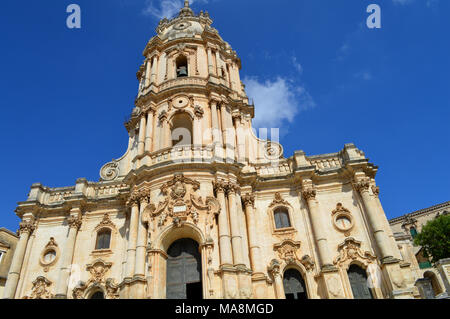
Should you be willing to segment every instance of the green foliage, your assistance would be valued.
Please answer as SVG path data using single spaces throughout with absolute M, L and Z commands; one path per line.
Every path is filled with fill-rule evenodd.
M 434 263 L 441 259 L 450 257 L 450 215 L 441 215 L 441 216 L 433 220 L 427 222 L 427 224 L 423 227 L 421 232 L 414 238 L 414 244 L 419 245 L 423 247 L 423 255 L 428 258 Z

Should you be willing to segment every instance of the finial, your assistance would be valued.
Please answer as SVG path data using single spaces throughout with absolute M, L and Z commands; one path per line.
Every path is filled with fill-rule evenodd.
M 184 5 L 186 8 L 189 8 L 189 0 L 185 0 Z

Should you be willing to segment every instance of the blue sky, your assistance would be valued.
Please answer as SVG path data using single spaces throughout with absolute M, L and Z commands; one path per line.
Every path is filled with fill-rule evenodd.
M 250 95 L 255 101 L 258 125 L 274 122 L 279 124 L 286 156 L 291 156 L 295 150 L 303 150 L 310 155 L 337 152 L 347 143 L 354 142 L 379 168 L 377 182 L 381 189 L 381 201 L 389 218 L 450 200 L 450 172 L 447 167 L 449 158 L 450 81 L 449 0 L 398 0 L 346 1 L 324 0 L 279 1 L 196 0 L 191 7 L 196 11 L 208 10 L 220 34 L 235 49 L 242 60 L 241 74 Z M 48 0 L 32 1 L 2 0 L 0 4 L 1 51 L 0 56 L 0 136 L 2 179 L 0 186 L 0 226 L 16 230 L 19 221 L 14 212 L 17 202 L 26 200 L 30 185 L 36 182 L 53 187 L 74 185 L 77 178 L 84 177 L 97 182 L 100 166 L 114 158 L 118 158 L 125 152 L 128 140 L 123 121 L 131 112 L 138 85 L 135 74 L 143 59 L 142 52 L 148 40 L 152 37 L 160 15 L 172 13 L 183 1 L 109 0 Z M 82 29 L 72 31 L 66 27 L 66 7 L 72 3 L 79 4 L 82 10 Z M 382 10 L 382 29 L 371 30 L 366 27 L 366 7 L 371 3 L 378 3 Z

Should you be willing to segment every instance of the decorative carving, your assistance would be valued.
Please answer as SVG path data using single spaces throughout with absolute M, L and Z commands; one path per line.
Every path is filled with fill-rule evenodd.
M 42 276 L 38 276 L 34 282 L 33 280 L 33 286 L 31 294 L 29 298 L 26 299 L 53 299 L 53 295 L 49 290 L 49 289 L 52 284 L 53 283 L 46 278 Z
M 334 298 L 341 298 L 343 294 L 342 293 L 341 286 L 339 282 L 339 280 L 334 277 L 332 277 L 328 279 L 327 282 L 328 289 L 331 294 Z
M 116 229 L 116 227 L 114 223 L 111 220 L 108 213 L 106 211 L 105 213 L 102 220 L 95 228 L 96 231 L 100 229 L 100 228 L 107 227 L 111 228 Z
M 48 272 L 50 267 L 50 266 L 55 265 L 57 261 L 59 256 L 59 251 L 58 246 L 54 238 L 52 236 L 42 252 L 40 258 L 40 264 L 45 267 L 43 268 L 44 272 Z M 49 260 L 46 259 L 46 255 L 51 253 L 53 254 L 53 258 Z
M 72 293 L 73 299 L 83 299 L 86 291 L 90 290 L 96 287 L 100 288 L 102 291 L 106 292 L 105 297 L 108 299 L 117 299 L 119 296 L 119 286 L 115 283 L 113 279 L 109 278 L 105 280 L 105 276 L 108 271 L 111 267 L 113 263 L 105 262 L 100 259 L 96 259 L 93 263 L 86 266 L 86 269 L 90 272 L 91 276 L 89 280 L 85 283 L 80 281 L 77 286 L 73 289 Z
M 274 250 L 277 251 L 279 258 L 285 261 L 286 265 L 287 264 L 295 263 L 296 261 L 300 261 L 300 259 L 297 254 L 300 248 L 301 244 L 301 242 L 288 239 L 282 242 L 282 243 L 274 245 Z
M 282 198 L 281 194 L 278 192 L 276 192 L 274 197 L 275 197 L 271 204 L 268 206 L 271 208 L 275 206 L 281 205 L 286 206 L 290 206 L 290 204 Z
M 223 192 L 221 193 L 225 193 L 227 188 L 228 183 L 224 180 L 218 179 L 218 180 L 213 182 L 213 187 L 216 193 Z
M 316 196 L 316 191 L 313 187 L 309 187 L 302 190 L 302 195 L 306 201 L 310 200 L 314 200 Z
M 197 210 L 202 210 L 207 211 L 207 216 L 216 214 L 220 211 L 220 206 L 216 199 L 212 197 L 207 197 L 205 204 L 202 199 L 195 196 L 195 192 L 200 189 L 200 185 L 197 181 L 187 178 L 182 174 L 176 174 L 173 179 L 166 183 L 161 188 L 161 192 L 165 197 L 164 201 L 159 203 L 157 208 L 155 205 L 151 204 L 144 210 L 143 217 L 143 222 L 148 223 L 156 217 L 159 216 L 158 223 L 158 227 L 163 227 L 167 220 L 167 217 L 171 217 L 173 222 L 176 227 L 180 227 L 190 218 L 192 219 L 193 223 L 198 224 L 200 216 Z M 210 223 L 212 228 L 212 221 L 206 223 Z
M 150 192 L 149 188 L 145 187 L 142 187 L 138 189 L 135 188 L 131 193 L 126 204 L 128 206 L 138 205 L 141 202 L 149 203 L 150 199 Z
M 162 123 L 166 121 L 168 117 L 167 111 L 163 110 L 158 117 L 158 119 L 161 126 L 162 124 Z
M 332 263 L 339 266 L 343 264 L 348 264 L 355 260 L 358 260 L 364 264 L 367 265 L 373 262 L 377 258 L 373 254 L 367 251 L 363 253 L 360 248 L 361 246 L 361 242 L 354 239 L 350 237 L 345 239 L 343 243 L 338 246 L 338 250 L 339 254 Z
M 195 116 L 199 119 L 203 118 L 204 114 L 204 112 L 203 108 L 199 106 L 195 106 L 194 108 L 194 112 Z
M 100 172 L 100 176 L 102 181 L 112 181 L 116 179 L 119 175 L 119 166 L 117 162 L 113 160 L 112 162 L 106 164 L 101 168 Z
M 379 197 L 380 189 L 380 187 L 376 186 L 372 186 L 372 189 L 371 187 L 373 194 L 377 197 Z
M 109 299 L 118 299 L 119 297 L 119 285 L 116 284 L 114 280 L 115 279 L 109 278 L 106 281 L 105 287 L 106 289 L 106 298 Z
M 306 269 L 308 271 L 309 271 L 313 270 L 315 266 L 315 262 L 313 260 L 309 255 L 304 255 L 300 261 Z
M 58 247 L 58 245 L 55 240 L 54 237 L 50 237 L 50 239 L 48 243 L 47 243 L 45 247 L 47 248 L 51 248 Z
M 19 226 L 18 235 L 20 235 L 23 233 L 27 233 L 31 235 L 31 234 L 34 230 L 35 229 L 35 225 L 33 220 L 27 220 L 29 221 L 24 221 L 20 222 Z
M 111 268 L 112 264 L 113 263 L 105 262 L 100 259 L 96 259 L 92 264 L 88 264 L 86 268 L 90 273 L 91 277 L 90 281 L 92 282 L 99 283 L 103 283 L 104 281 L 104 276 L 109 269 Z
M 268 272 L 275 278 L 277 276 L 281 275 L 281 265 L 279 261 L 275 259 L 273 259 L 270 264 L 268 268 Z
M 74 216 L 69 216 L 67 220 L 68 224 L 70 228 L 76 228 L 78 230 L 80 229 L 82 222 L 81 218 Z
M 342 203 L 337 203 L 336 208 L 336 209 L 332 211 L 332 215 L 335 215 L 337 213 L 346 213 L 351 214 L 349 210 L 344 207 L 343 207 Z
M 276 160 L 282 158 L 283 154 L 283 147 L 278 143 L 272 141 L 268 141 L 265 145 L 265 157 L 270 160 Z
M 356 190 L 362 193 L 367 191 L 368 192 L 370 185 L 370 178 L 366 177 L 367 178 L 363 178 L 358 181 L 354 183 L 353 184 Z
M 246 208 L 248 206 L 254 207 L 255 200 L 255 196 L 252 194 L 245 194 L 242 196 L 242 200 Z

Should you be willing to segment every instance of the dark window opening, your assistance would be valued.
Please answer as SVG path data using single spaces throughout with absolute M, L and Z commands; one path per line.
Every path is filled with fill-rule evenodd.
M 103 230 L 99 232 L 97 236 L 96 249 L 97 250 L 105 249 L 109 249 L 110 247 L 111 231 L 109 230 Z
M 178 78 L 183 77 L 187 77 L 188 75 L 188 62 L 186 57 L 182 55 L 176 59 L 176 68 L 177 76 Z
M 417 235 L 418 234 L 416 228 L 412 227 L 410 229 L 410 233 L 413 238 L 415 238 Z
M 91 299 L 105 299 L 104 297 L 104 293 L 100 291 L 98 291 L 94 293 L 90 298 Z
M 274 216 L 276 228 L 279 229 L 292 227 L 289 219 L 289 214 L 286 208 L 277 208 L 274 212 Z

